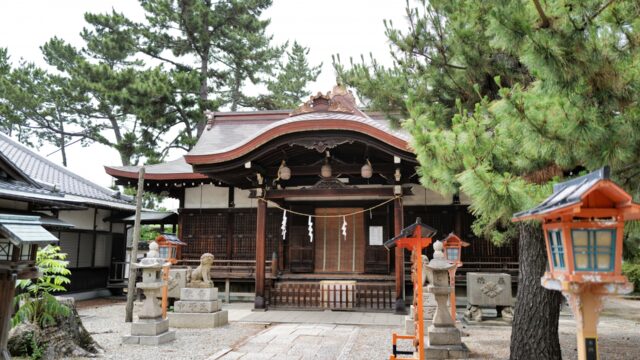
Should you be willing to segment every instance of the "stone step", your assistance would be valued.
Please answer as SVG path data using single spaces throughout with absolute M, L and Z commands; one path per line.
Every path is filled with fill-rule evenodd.
M 171 327 L 180 328 L 213 328 L 223 326 L 228 324 L 228 310 L 222 310 L 211 313 L 177 313 L 175 312 L 167 314 Z

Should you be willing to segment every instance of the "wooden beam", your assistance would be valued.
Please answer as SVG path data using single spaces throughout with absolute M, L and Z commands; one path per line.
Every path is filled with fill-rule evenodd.
M 266 228 L 266 221 L 267 205 L 266 201 L 259 200 L 257 204 L 256 244 L 256 260 L 255 283 L 255 294 L 254 309 L 264 309 L 266 304 L 265 297 L 265 262 Z
M 343 197 L 380 196 L 394 197 L 393 188 L 389 187 L 384 188 L 355 188 L 333 189 L 319 189 L 315 188 L 299 189 L 271 190 L 267 190 L 265 197 L 267 199 L 280 199 L 294 197 L 334 197 L 338 196 Z M 413 195 L 410 187 L 403 187 L 403 196 Z M 257 198 L 255 190 L 251 190 L 249 198 Z
M 364 161 L 363 164 L 331 164 L 333 174 L 361 174 L 361 169 L 364 164 Z M 320 166 L 315 167 L 306 165 L 304 166 L 288 166 L 291 170 L 292 176 L 299 176 L 320 175 Z M 390 164 L 375 163 L 372 164 L 373 172 L 376 173 L 393 174 L 398 165 Z M 277 177 L 277 174 L 279 167 L 269 167 L 265 170 L 267 175 L 273 177 Z
M 404 249 L 400 247 L 395 247 L 395 289 L 396 293 L 395 312 L 398 313 L 406 313 L 404 301 Z M 403 228 L 403 208 L 401 198 L 396 198 L 394 201 L 394 232 L 395 236 L 399 236 Z

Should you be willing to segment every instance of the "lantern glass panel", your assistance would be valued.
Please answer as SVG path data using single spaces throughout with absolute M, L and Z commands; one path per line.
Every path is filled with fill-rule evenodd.
M 31 254 L 31 245 L 29 244 L 22 244 L 21 248 L 20 259 L 21 260 L 30 260 Z
M 576 270 L 588 271 L 591 267 L 590 263 L 589 248 L 589 232 L 586 230 L 573 230 L 572 233 L 573 246 L 575 267 Z
M 168 259 L 169 257 L 169 248 L 165 246 L 160 246 L 159 249 L 160 258 Z
M 616 232 L 614 229 L 581 229 L 572 231 L 575 265 L 575 270 L 580 271 L 602 271 L 604 272 L 613 271 L 614 265 L 615 244 Z
M 172 259 L 176 259 L 177 257 L 177 249 L 176 247 L 172 247 L 171 250 L 171 257 Z
M 446 251 L 447 258 L 448 260 L 457 261 L 459 260 L 459 249 L 457 248 L 447 248 Z
M 564 249 L 562 241 L 561 230 L 553 230 L 548 232 L 549 247 L 551 251 L 552 261 L 554 269 L 565 269 L 564 254 Z
M 7 261 L 11 260 L 12 256 L 13 248 L 13 244 L 9 242 L 5 239 L 0 239 L 0 261 Z

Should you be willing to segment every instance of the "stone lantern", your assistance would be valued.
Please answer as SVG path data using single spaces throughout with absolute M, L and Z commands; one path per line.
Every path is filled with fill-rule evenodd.
M 450 270 L 456 268 L 456 264 L 446 259 L 443 250 L 445 245 L 440 241 L 436 241 L 433 246 L 434 252 L 433 258 L 426 267 L 430 285 L 427 286 L 427 291 L 434 294 L 437 305 L 432 324 L 428 329 L 428 340 L 426 350 L 426 357 L 436 359 L 459 358 L 466 358 L 468 354 L 467 348 L 461 341 L 461 336 L 460 331 L 455 325 L 455 318 L 453 318 L 447 308 L 447 300 L 451 291 L 449 276 Z
M 462 267 L 461 254 L 461 249 L 470 245 L 470 244 L 462 240 L 456 235 L 454 233 L 450 233 L 443 241 L 445 258 L 456 265 L 449 271 L 450 286 L 452 288 L 449 299 L 451 311 L 451 315 L 454 320 L 456 319 L 456 298 L 455 277 L 457 268 Z
M 142 307 L 138 315 L 139 320 L 131 324 L 131 336 L 124 336 L 123 343 L 131 344 L 156 345 L 175 340 L 175 331 L 169 331 L 169 320 L 162 317 L 162 309 L 158 300 L 161 295 L 161 291 L 165 284 L 161 276 L 161 271 L 164 266 L 168 265 L 165 258 L 160 257 L 159 248 L 157 243 L 154 241 L 149 244 L 149 250 L 147 256 L 133 266 L 142 269 L 142 282 L 136 283 L 136 288 L 141 289 L 145 297 Z
M 623 231 L 625 221 L 640 218 L 640 205 L 632 202 L 632 197 L 616 184 L 609 179 L 609 168 L 605 167 L 587 175 L 555 185 L 551 196 L 535 208 L 514 214 L 513 221 L 536 220 L 542 221 L 549 265 L 549 270 L 541 280 L 542 286 L 548 289 L 562 291 L 572 309 L 577 325 L 578 359 L 597 359 L 597 324 L 602 305 L 602 296 L 630 293 L 633 288 L 621 271 Z
M 0 214 L 0 359 L 11 359 L 7 350 L 8 334 L 16 282 L 20 279 L 31 279 L 39 276 L 35 261 L 38 247 L 58 242 L 57 238 L 42 227 L 38 216 L 29 216 L 6 214 Z

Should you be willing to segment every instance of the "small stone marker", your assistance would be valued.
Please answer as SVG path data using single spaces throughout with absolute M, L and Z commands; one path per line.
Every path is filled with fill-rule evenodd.
M 136 288 L 141 289 L 146 297 L 138 316 L 139 320 L 131 324 L 131 336 L 123 336 L 123 344 L 157 345 L 175 340 L 175 331 L 169 331 L 169 319 L 162 319 L 162 310 L 158 298 L 164 284 L 160 276 L 160 271 L 165 263 L 165 259 L 159 257 L 158 246 L 156 242 L 150 242 L 148 255 L 138 263 L 132 266 L 142 268 L 143 275 L 142 276 L 143 281 L 136 284 Z

